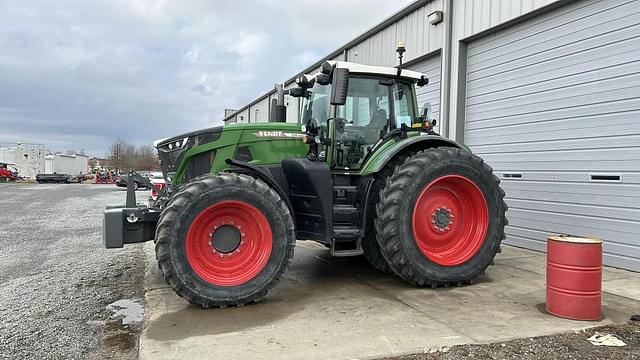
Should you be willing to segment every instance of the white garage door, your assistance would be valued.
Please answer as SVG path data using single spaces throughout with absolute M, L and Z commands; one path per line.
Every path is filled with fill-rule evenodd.
M 541 250 L 545 248 L 545 239 L 551 232 L 599 237 L 605 241 L 605 264 L 640 271 L 640 0 L 572 1 L 563 7 L 472 42 L 468 46 L 468 55 L 465 142 L 495 168 L 507 194 L 509 209 L 508 243 Z
M 433 116 L 437 120 L 436 131 L 439 129 L 440 115 L 440 89 L 441 67 L 441 56 L 438 54 L 418 62 L 407 67 L 408 69 L 420 72 L 426 75 L 429 79 L 429 84 L 425 86 L 416 88 L 418 104 L 420 110 L 427 101 L 431 103 Z

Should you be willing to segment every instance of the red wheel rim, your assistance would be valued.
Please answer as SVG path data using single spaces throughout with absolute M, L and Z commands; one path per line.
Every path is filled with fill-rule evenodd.
M 462 176 L 454 175 L 448 175 L 437 178 L 424 188 L 417 199 L 412 218 L 412 232 L 420 251 L 429 259 L 437 264 L 445 266 L 453 266 L 461 264 L 472 258 L 480 248 L 486 236 L 488 228 L 488 209 L 486 201 L 480 189 L 470 180 Z
M 250 204 L 240 201 L 223 201 L 208 207 L 196 217 L 189 228 L 186 239 L 186 254 L 188 262 L 195 273 L 206 282 L 219 286 L 235 286 L 243 284 L 257 276 L 267 263 L 272 252 L 272 234 L 270 224 L 262 212 Z M 216 231 L 221 231 L 222 227 L 238 235 L 237 247 L 233 247 L 232 251 L 220 251 L 216 246 L 216 241 L 221 241 Z

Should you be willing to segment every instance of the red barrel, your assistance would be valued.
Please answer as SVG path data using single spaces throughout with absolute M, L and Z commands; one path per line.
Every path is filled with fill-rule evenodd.
M 578 320 L 599 320 L 601 316 L 602 251 L 602 241 L 598 239 L 569 236 L 553 236 L 548 238 L 547 247 L 547 297 L 546 308 L 547 312 L 560 317 Z

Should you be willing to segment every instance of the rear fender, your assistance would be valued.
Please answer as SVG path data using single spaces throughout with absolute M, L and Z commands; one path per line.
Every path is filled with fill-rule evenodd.
M 392 139 L 385 144 L 380 145 L 373 155 L 365 162 L 360 171 L 360 175 L 364 176 L 374 174 L 381 170 L 395 157 L 399 154 L 406 151 L 419 151 L 430 148 L 441 147 L 456 147 L 470 152 L 469 148 L 464 145 L 438 135 L 420 135 L 410 137 L 403 139 Z

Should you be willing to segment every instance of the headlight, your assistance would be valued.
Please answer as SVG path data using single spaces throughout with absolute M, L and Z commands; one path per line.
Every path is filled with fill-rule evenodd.
M 169 142 L 169 143 L 159 147 L 159 150 L 166 152 L 174 151 L 183 148 L 187 145 L 189 137 L 186 137 L 181 140 L 177 140 Z

